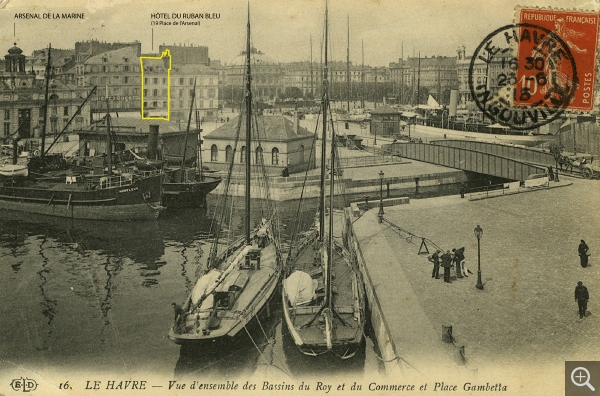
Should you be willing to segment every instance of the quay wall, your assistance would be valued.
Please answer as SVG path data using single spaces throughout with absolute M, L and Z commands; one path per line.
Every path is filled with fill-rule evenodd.
M 388 325 L 386 321 L 383 309 L 380 303 L 362 251 L 359 242 L 358 238 L 351 227 L 346 227 L 346 242 L 350 251 L 356 252 L 356 260 L 363 278 L 368 306 L 368 312 L 374 339 L 385 370 L 386 375 L 401 374 L 404 370 L 400 359 Z
M 360 179 L 342 178 L 343 191 L 347 200 L 362 200 L 367 196 L 372 200 L 379 198 L 380 190 L 383 190 L 383 198 L 394 196 L 423 197 L 457 194 L 461 184 L 468 179 L 462 170 L 454 170 L 439 173 L 413 174 L 391 177 L 384 177 L 382 186 L 380 179 Z M 300 177 L 269 177 L 269 186 L 271 199 L 278 201 L 285 201 L 299 199 L 302 194 L 304 178 Z M 307 181 L 303 194 L 304 198 L 318 198 L 320 190 L 319 177 L 311 176 Z M 245 186 L 242 178 L 235 176 L 232 180 L 229 192 L 234 196 L 245 196 Z M 251 197 L 262 198 L 261 186 L 251 185 Z M 223 181 L 211 194 L 221 194 L 226 185 Z M 329 196 L 329 180 L 326 180 L 326 195 Z

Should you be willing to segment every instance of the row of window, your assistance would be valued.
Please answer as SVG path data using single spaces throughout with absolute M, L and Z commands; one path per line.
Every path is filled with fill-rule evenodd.
M 62 109 L 62 115 L 65 116 L 69 116 L 70 114 L 70 110 L 69 106 L 63 106 Z M 58 116 L 58 108 L 57 106 L 53 106 L 49 108 L 51 109 L 51 116 L 55 116 L 54 117 Z M 10 116 L 11 114 L 10 109 L 4 109 L 4 120 L 10 120 Z M 43 117 L 44 115 L 44 107 L 40 107 L 39 112 L 39 117 Z
M 126 84 L 130 83 L 135 84 L 139 84 L 139 77 L 121 76 L 114 76 L 110 79 L 106 77 L 101 77 L 91 76 L 89 79 L 91 85 L 101 84 L 100 85 L 109 83 L 114 84 L 122 84 L 120 83 Z M 83 81 L 83 79 L 80 80 Z
M 59 133 L 59 128 L 58 119 L 52 117 L 49 121 L 49 127 L 50 125 L 49 132 L 52 133 Z M 13 132 L 11 130 L 11 122 L 3 122 L 3 136 L 6 137 L 10 136 Z M 82 120 L 77 119 L 75 123 L 76 125 L 76 129 L 81 129 L 82 125 Z M 70 118 L 64 118 L 62 121 L 62 127 L 66 126 Z M 39 120 L 38 124 L 40 127 L 43 123 L 43 120 Z M 72 123 L 69 129 L 71 129 L 73 124 Z
M 153 97 L 160 96 L 167 96 L 167 89 L 161 89 L 159 92 L 159 89 L 154 89 L 150 90 L 148 89 L 144 89 L 144 96 L 148 97 L 150 93 Z M 176 96 L 180 97 L 184 97 L 184 92 L 187 92 L 190 97 L 193 95 L 193 88 L 187 91 L 182 89 L 173 90 L 171 96 L 172 98 Z M 215 89 L 208 89 L 208 98 L 214 98 L 216 93 Z M 198 93 L 199 98 L 200 97 L 204 96 L 201 88 Z M 174 94 L 177 93 L 177 95 Z
M 92 73 L 101 72 L 105 73 L 112 72 L 139 72 L 139 66 L 121 65 L 106 65 L 101 65 L 97 66 L 93 65 L 88 65 L 85 68 L 88 73 Z M 83 74 L 84 68 L 83 66 L 81 67 L 77 67 L 78 74 Z
M 275 146 L 271 151 L 271 165 L 279 165 L 279 149 Z M 213 144 L 211 147 L 211 161 L 215 162 L 219 161 L 219 151 L 217 145 Z M 263 150 L 260 146 L 255 149 L 255 163 L 259 164 L 263 163 Z M 225 162 L 228 162 L 232 161 L 233 155 L 233 149 L 231 145 L 227 145 L 225 151 Z M 240 152 L 240 163 L 245 163 L 246 146 L 242 146 Z
M 214 102 L 215 101 L 212 100 L 208 101 L 208 106 L 206 106 L 206 101 L 198 101 L 199 106 L 202 108 L 213 108 L 214 106 Z M 150 104 L 152 108 L 157 108 L 161 102 L 157 101 L 149 102 L 145 101 L 144 103 L 144 107 L 148 109 L 149 104 Z M 183 101 L 179 101 L 178 104 L 180 109 L 189 107 L 189 104 L 184 105 Z M 166 108 L 167 106 L 167 101 L 162 101 L 162 107 Z
M 168 84 L 167 83 L 167 78 L 149 77 L 144 77 L 144 84 L 159 84 L 159 82 L 164 85 Z M 180 77 L 172 79 L 174 84 L 178 81 L 179 85 L 185 85 L 185 78 Z M 214 85 L 214 81 L 213 77 L 209 77 L 207 85 Z M 189 78 L 189 85 L 192 86 L 194 85 L 194 78 Z M 202 80 L 203 79 L 199 78 L 196 85 L 202 85 Z

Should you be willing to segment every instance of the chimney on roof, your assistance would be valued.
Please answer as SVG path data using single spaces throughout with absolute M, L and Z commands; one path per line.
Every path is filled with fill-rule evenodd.
M 148 157 L 150 159 L 158 159 L 157 154 L 158 156 L 158 143 L 159 129 L 159 125 L 149 125 L 149 131 L 147 147 Z
M 293 118 L 294 128 L 294 134 L 297 135 L 298 135 L 299 122 L 299 118 L 297 100 L 295 103 L 294 120 Z

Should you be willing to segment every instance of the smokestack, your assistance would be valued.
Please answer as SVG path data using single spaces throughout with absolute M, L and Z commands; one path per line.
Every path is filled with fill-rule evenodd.
M 159 125 L 150 125 L 149 129 L 148 142 L 147 144 L 148 156 L 149 159 L 158 159 L 158 143 L 159 129 Z
M 450 117 L 455 117 L 457 113 L 458 95 L 458 90 L 454 89 L 452 89 L 450 93 L 449 114 Z

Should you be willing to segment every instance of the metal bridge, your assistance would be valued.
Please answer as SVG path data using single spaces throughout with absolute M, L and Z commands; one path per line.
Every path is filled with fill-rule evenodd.
M 531 174 L 546 174 L 547 167 L 520 161 L 504 156 L 461 147 L 454 147 L 450 145 L 419 143 L 393 143 L 382 145 L 381 153 L 396 155 L 407 158 L 439 165 L 493 176 L 511 180 L 526 180 Z M 511 149 L 514 147 L 505 146 Z
M 528 148 L 486 142 L 463 140 L 437 140 L 431 142 L 432 144 L 443 145 L 475 151 L 499 156 L 515 160 L 521 162 L 543 166 L 555 166 L 556 162 L 554 156 L 550 153 Z

